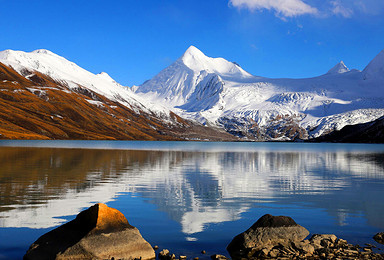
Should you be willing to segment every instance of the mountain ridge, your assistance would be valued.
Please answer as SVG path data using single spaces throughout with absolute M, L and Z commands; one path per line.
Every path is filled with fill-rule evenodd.
M 343 61 L 341 61 L 337 64 L 326 73 L 329 74 L 338 74 L 348 72 L 350 71 L 346 65 L 345 65 Z
M 215 73 L 225 77 L 225 76 L 234 77 L 234 76 L 242 78 L 246 78 L 253 77 L 252 75 L 244 70 L 237 64 L 228 61 L 222 58 L 211 58 L 205 55 L 204 53 L 194 46 L 190 46 L 185 52 L 178 60 L 191 69 L 196 72 L 201 72 L 199 71 L 205 70 L 209 73 Z
M 365 80 L 369 79 L 372 80 L 375 76 L 377 77 L 384 78 L 384 48 L 380 53 L 376 55 L 374 59 L 365 67 L 362 73 L 363 73 L 364 77 Z
M 363 71 L 349 70 L 342 61 L 329 70 L 326 74 L 311 78 L 297 79 L 274 79 L 254 76 L 244 70 L 237 64 L 221 58 L 211 58 L 195 47 L 191 46 L 175 62 L 141 85 L 131 88 L 122 86 L 106 73 L 93 74 L 64 58 L 45 49 L 41 49 L 29 52 L 7 50 L 0 52 L 0 65 L 3 64 L 3 75 L 9 75 L 5 71 L 15 70 L 11 73 L 19 75 L 14 84 L 12 80 L 6 77 L 0 83 L 1 92 L 7 93 L 6 98 L 17 100 L 28 91 L 39 99 L 29 99 L 43 107 L 52 101 L 50 95 L 56 97 L 59 92 L 72 95 L 80 95 L 87 107 L 97 108 L 113 118 L 124 121 L 124 113 L 129 120 L 135 117 L 141 117 L 146 122 L 142 126 L 150 134 L 146 138 L 137 134 L 137 138 L 152 139 L 170 138 L 189 140 L 248 140 L 255 141 L 311 139 L 339 130 L 346 126 L 371 122 L 384 116 L 384 50 L 379 53 L 366 67 Z M 129 112 L 114 112 L 115 107 L 120 107 Z M 122 129 L 133 125 L 126 124 L 118 127 Z M 123 134 L 118 139 L 131 138 Z M 190 136 L 188 131 L 195 132 Z M 48 138 L 59 138 L 52 135 Z M 112 134 L 111 138 L 117 137 Z
M 182 57 L 183 62 L 188 57 L 194 57 L 193 62 L 189 60 L 181 65 L 180 58 L 150 80 L 135 88 L 135 92 L 141 96 L 154 102 L 160 102 L 182 117 L 192 119 L 208 125 L 216 125 L 239 137 L 254 140 L 293 140 L 299 135 L 305 138 L 313 138 L 340 129 L 346 125 L 351 124 L 365 123 L 376 119 L 384 114 L 384 95 L 382 90 L 383 82 L 379 77 L 371 77 L 370 81 L 365 80 L 365 76 L 372 75 L 371 71 L 380 73 L 380 66 L 384 67 L 380 54 L 369 64 L 363 72 L 356 70 L 349 70 L 342 61 L 332 68 L 326 74 L 311 78 L 303 79 L 273 79 L 255 76 L 245 72 L 244 77 L 238 76 L 237 71 L 225 70 L 223 74 L 221 63 L 231 64 L 221 58 L 210 58 L 195 47 L 190 47 Z M 285 129 L 297 129 L 287 137 Z M 205 62 L 211 60 L 220 60 L 220 64 Z M 189 69 L 184 69 L 183 64 Z M 281 123 L 276 125 L 280 119 Z
M 126 89 L 115 81 L 106 73 L 95 75 L 81 68 L 75 64 L 63 58 L 48 51 L 40 50 L 28 53 L 11 51 L 0 52 L 0 139 L 80 139 L 125 140 L 187 140 L 192 139 L 233 140 L 237 139 L 223 131 L 215 128 L 206 129 L 205 127 L 188 120 L 183 119 L 167 109 L 155 104 L 147 103 L 143 104 L 140 99 L 130 89 Z M 64 65 L 59 69 L 55 68 L 60 65 Z

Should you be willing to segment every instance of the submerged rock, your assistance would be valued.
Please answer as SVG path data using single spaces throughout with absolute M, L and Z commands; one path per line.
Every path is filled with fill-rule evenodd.
M 235 237 L 227 247 L 227 250 L 233 259 L 237 259 L 253 257 L 259 253 L 261 257 L 265 257 L 270 251 L 274 247 L 279 245 L 284 246 L 288 246 L 293 242 L 297 242 L 301 241 L 309 235 L 309 231 L 295 222 L 292 218 L 285 216 L 274 216 L 267 214 L 262 217 L 246 231 Z
M 373 237 L 375 241 L 379 243 L 384 244 L 384 232 L 379 232 L 381 233 L 378 233 Z
M 218 254 L 213 254 L 215 255 L 211 255 L 211 259 L 214 260 L 227 260 L 228 258 L 226 256 Z
M 158 255 L 159 259 L 164 260 L 171 260 L 171 255 L 169 250 L 167 249 L 163 249 Z
M 141 235 L 138 229 L 130 225 L 124 215 L 116 209 L 110 208 L 103 204 L 99 203 L 78 214 L 75 219 L 45 234 L 32 244 L 24 257 L 25 260 L 34 259 L 112 259 L 130 259 L 141 258 L 142 260 L 155 258 L 155 252 L 151 246 Z

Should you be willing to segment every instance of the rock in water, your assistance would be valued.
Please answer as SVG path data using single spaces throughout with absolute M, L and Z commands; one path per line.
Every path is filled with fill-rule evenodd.
M 295 222 L 292 218 L 285 216 L 274 216 L 267 214 L 262 217 L 246 231 L 236 236 L 227 247 L 227 250 L 233 259 L 248 258 L 254 257 L 255 254 L 259 253 L 263 250 L 267 252 L 275 246 L 282 245 L 287 245 L 293 242 L 301 241 L 309 235 L 309 231 Z
M 32 244 L 23 259 L 30 260 L 37 259 L 41 260 L 46 259 L 110 259 L 113 257 L 116 259 L 151 259 L 155 258 L 155 252 L 149 243 L 143 239 L 138 229 L 130 225 L 124 215 L 116 209 L 110 208 L 104 204 L 99 203 L 79 213 L 75 219 L 45 234 Z
M 379 243 L 384 244 L 384 232 L 379 232 L 381 233 L 378 233 L 373 237 L 375 241 Z

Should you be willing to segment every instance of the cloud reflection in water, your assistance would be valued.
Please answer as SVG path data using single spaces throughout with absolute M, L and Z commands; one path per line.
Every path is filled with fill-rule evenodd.
M 237 220 L 241 218 L 241 214 L 249 210 L 259 203 L 300 204 L 305 203 L 308 207 L 321 208 L 337 219 L 339 225 L 346 225 L 347 214 L 358 214 L 362 212 L 369 224 L 384 229 L 384 224 L 380 218 L 384 212 L 384 203 L 377 199 L 384 197 L 384 154 L 379 152 L 331 151 L 280 151 L 265 149 L 241 152 L 209 151 L 150 151 L 32 148 L 12 148 L 0 147 L 0 164 L 2 168 L 0 175 L 0 227 L 13 227 L 46 228 L 56 226 L 66 221 L 66 216 L 74 215 L 96 202 L 107 202 L 119 200 L 121 194 L 132 194 L 146 199 L 161 211 L 166 212 L 170 219 L 177 221 L 188 239 L 195 240 L 193 234 L 204 231 L 210 224 Z

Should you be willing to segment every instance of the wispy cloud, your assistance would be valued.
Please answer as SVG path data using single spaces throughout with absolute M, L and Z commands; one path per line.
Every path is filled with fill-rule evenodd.
M 363 13 L 370 15 L 383 15 L 384 13 L 384 1 L 382 0 L 355 0 L 354 3 L 356 9 Z
M 348 18 L 352 16 L 353 14 L 353 10 L 349 8 L 344 6 L 341 2 L 340 0 L 333 0 L 335 1 L 331 1 L 331 9 L 332 13 L 336 15 L 340 15 L 346 18 Z
M 350 18 L 357 15 L 382 15 L 384 12 L 384 0 L 325 0 L 321 1 L 309 0 L 228 0 L 230 5 L 236 8 L 243 9 L 247 9 L 251 11 L 260 10 L 265 10 L 274 11 L 276 16 L 285 20 L 286 18 L 304 15 L 313 15 L 319 18 L 324 18 L 332 16 L 339 16 L 345 18 Z
M 274 10 L 278 16 L 287 17 L 291 17 L 308 14 L 315 14 L 319 11 L 317 9 L 305 3 L 301 0 L 229 0 L 229 3 L 233 6 L 239 8 L 244 8 L 248 9 L 252 11 L 265 9 L 270 10 Z

